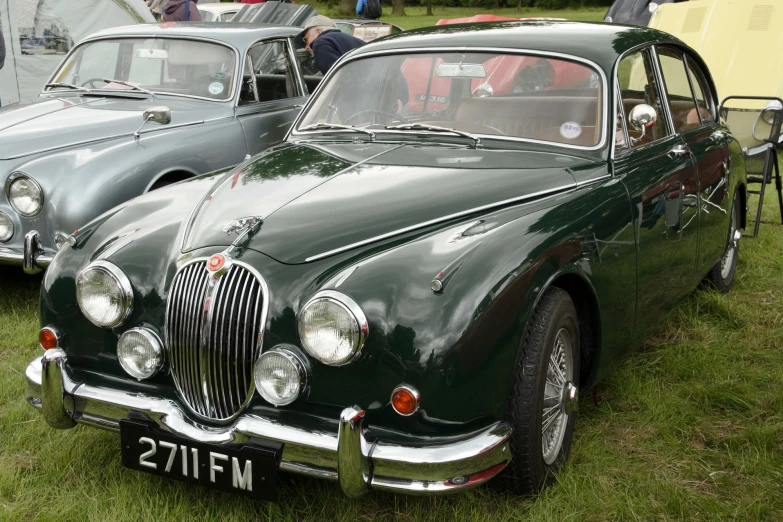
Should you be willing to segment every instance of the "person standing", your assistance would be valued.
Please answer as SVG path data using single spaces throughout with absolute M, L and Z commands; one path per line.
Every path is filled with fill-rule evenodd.
M 316 64 L 324 75 L 342 56 L 350 51 L 363 45 L 364 41 L 340 31 L 331 19 L 322 15 L 317 15 L 306 21 L 302 32 L 297 35 L 297 39 L 305 44 L 306 49 L 314 56 Z
M 189 21 L 202 21 L 202 18 L 196 6 L 197 0 L 168 0 L 163 8 L 162 21 L 166 22 Z
M 363 19 L 371 19 L 376 20 L 380 18 L 382 14 L 382 9 L 379 0 L 357 0 L 356 13 Z

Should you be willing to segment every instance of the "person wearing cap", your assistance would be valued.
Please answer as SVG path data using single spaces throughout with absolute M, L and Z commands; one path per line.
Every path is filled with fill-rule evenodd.
M 322 15 L 317 15 L 307 20 L 302 31 L 297 37 L 314 57 L 319 70 L 324 74 L 346 53 L 364 44 L 362 40 L 344 33 L 339 30 L 331 19 Z

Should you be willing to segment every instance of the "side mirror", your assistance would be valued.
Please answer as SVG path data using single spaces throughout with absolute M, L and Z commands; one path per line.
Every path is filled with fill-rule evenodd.
M 644 138 L 646 129 L 654 126 L 657 121 L 657 114 L 654 108 L 646 104 L 639 104 L 630 111 L 629 117 L 629 121 L 635 130 L 640 131 L 641 135 L 637 138 L 631 138 L 631 144 L 634 145 Z
M 169 108 L 164 106 L 160 106 L 158 107 L 153 107 L 143 112 L 143 119 L 145 123 L 149 121 L 156 123 L 163 124 L 169 124 L 171 121 L 171 113 Z

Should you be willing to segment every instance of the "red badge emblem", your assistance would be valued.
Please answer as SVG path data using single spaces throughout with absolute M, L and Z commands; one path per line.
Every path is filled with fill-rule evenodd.
M 213 254 L 209 259 L 207 265 L 207 269 L 211 272 L 215 272 L 221 269 L 225 264 L 225 257 L 221 254 Z

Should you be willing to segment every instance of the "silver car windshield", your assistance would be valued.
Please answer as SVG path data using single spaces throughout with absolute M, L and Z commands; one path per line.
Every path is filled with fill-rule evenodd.
M 62 65 L 45 92 L 59 91 L 68 89 L 55 84 L 67 84 L 108 93 L 114 91 L 139 92 L 133 86 L 153 92 L 193 96 L 221 100 L 229 99 L 233 91 L 236 63 L 234 51 L 226 46 L 207 42 L 183 39 L 157 38 L 126 38 L 93 41 L 79 46 Z M 114 82 L 103 80 L 119 80 Z
M 329 80 L 301 120 L 297 130 L 314 129 L 316 124 L 337 124 L 357 127 L 378 132 L 398 132 L 425 133 L 428 127 L 449 129 L 473 136 L 518 138 L 550 142 L 577 147 L 595 147 L 600 143 L 603 129 L 603 79 L 596 70 L 581 62 L 532 55 L 491 52 L 450 52 L 383 55 L 358 59 L 343 66 Z M 320 132 L 341 132 L 321 125 Z

